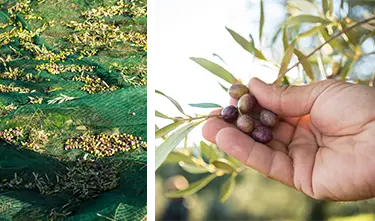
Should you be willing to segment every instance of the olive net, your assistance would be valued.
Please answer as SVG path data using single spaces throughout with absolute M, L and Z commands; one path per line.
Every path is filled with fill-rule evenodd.
M 146 54 L 146 1 L 125 1 L 74 0 L 54 1 L 50 0 L 34 1 L 0 1 L 0 220 L 146 220 L 147 152 L 146 138 L 147 107 L 146 72 L 145 68 Z

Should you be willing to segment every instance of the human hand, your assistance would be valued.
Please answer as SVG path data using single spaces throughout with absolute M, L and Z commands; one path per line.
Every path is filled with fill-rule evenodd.
M 360 200 L 375 197 L 375 89 L 362 85 L 356 85 L 334 80 L 327 80 L 304 86 L 284 86 L 268 85 L 257 79 L 252 79 L 249 84 L 250 91 L 257 99 L 261 106 L 274 112 L 281 117 L 281 121 L 273 130 L 274 139 L 267 145 L 256 142 L 249 136 L 238 130 L 235 126 L 216 118 L 209 119 L 203 128 L 203 135 L 207 140 L 217 144 L 223 151 L 236 158 L 248 166 L 257 170 L 268 177 L 277 180 L 314 198 L 338 201 Z

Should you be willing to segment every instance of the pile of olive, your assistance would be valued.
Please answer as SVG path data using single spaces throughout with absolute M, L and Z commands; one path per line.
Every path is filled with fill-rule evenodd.
M 269 110 L 263 109 L 258 113 L 254 111 L 257 104 L 257 100 L 255 96 L 251 95 L 249 89 L 244 85 L 240 83 L 236 83 L 230 87 L 228 91 L 230 96 L 234 99 L 238 101 L 236 107 L 232 105 L 225 107 L 221 112 L 221 116 L 224 121 L 235 124 L 238 129 L 252 137 L 256 141 L 262 143 L 269 143 L 273 138 L 271 128 L 275 127 L 279 121 L 278 115 Z

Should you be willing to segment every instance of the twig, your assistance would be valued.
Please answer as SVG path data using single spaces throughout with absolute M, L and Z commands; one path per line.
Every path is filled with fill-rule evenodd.
M 372 20 L 375 20 L 375 16 L 373 17 L 372 17 L 357 23 L 349 27 L 344 29 L 331 37 L 325 42 L 321 45 L 315 49 L 303 59 L 294 64 L 293 66 L 288 69 L 275 80 L 274 83 L 275 83 L 284 77 L 287 72 L 296 67 L 300 64 L 307 60 L 310 57 L 316 52 L 318 51 L 333 40 L 345 33 L 356 27 L 365 23 L 367 23 Z

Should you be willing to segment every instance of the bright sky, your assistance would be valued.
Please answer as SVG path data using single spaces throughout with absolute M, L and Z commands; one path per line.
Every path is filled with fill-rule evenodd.
M 157 0 L 156 5 L 157 71 L 157 81 L 155 85 L 157 89 L 177 100 L 188 114 L 193 114 L 197 113 L 201 114 L 208 113 L 208 109 L 194 108 L 187 105 L 191 103 L 209 102 L 226 105 L 228 101 L 228 96 L 217 83 L 219 79 L 189 59 L 189 57 L 202 57 L 220 64 L 245 83 L 252 77 L 256 76 L 268 82 L 272 82 L 276 77 L 277 71 L 264 66 L 257 60 L 253 61 L 253 56 L 236 43 L 224 27 L 230 28 L 248 39 L 251 33 L 256 41 L 256 45 L 259 49 L 258 31 L 259 27 L 259 0 L 238 0 L 234 1 L 224 0 Z M 273 36 L 276 25 L 284 20 L 284 8 L 275 1 L 265 1 L 265 14 L 266 20 L 264 30 L 265 42 Z M 157 94 L 156 99 L 156 110 L 170 116 L 182 116 L 167 99 Z M 197 142 L 201 139 L 200 129 L 196 129 L 188 138 Z M 155 123 L 159 126 L 164 126 L 170 122 L 157 118 Z M 219 55 L 225 60 L 227 66 L 218 58 L 213 56 L 213 52 Z M 266 56 L 271 56 L 275 51 L 265 51 Z

